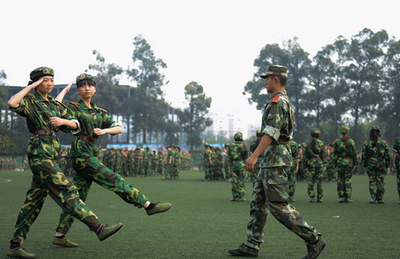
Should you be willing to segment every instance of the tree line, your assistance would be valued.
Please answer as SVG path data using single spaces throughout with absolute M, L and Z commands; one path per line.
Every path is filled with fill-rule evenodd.
M 188 107 L 174 109 L 164 98 L 164 94 L 161 87 L 166 84 L 163 70 L 168 67 L 162 59 L 156 58 L 150 44 L 139 34 L 133 41 L 134 48 L 132 56 L 132 67 L 124 69 L 116 64 L 107 64 L 104 57 L 96 50 L 92 51 L 96 58 L 96 64 L 90 64 L 85 72 L 89 72 L 96 76 L 96 94 L 93 101 L 100 107 L 104 107 L 110 115 L 119 116 L 128 127 L 127 138 L 134 143 L 140 144 L 161 143 L 165 145 L 178 145 L 183 139 L 190 150 L 202 144 L 201 133 L 212 124 L 212 120 L 206 116 L 213 100 L 204 93 L 203 86 L 193 81 L 188 83 L 184 89 Z M 23 118 L 9 111 L 6 98 L 0 98 L 0 140 L 2 144 L 0 155 L 12 155 L 25 153 L 26 145 L 29 135 Z M 4 81 L 7 77 L 5 71 L 0 70 L 0 93 L 2 97 L 6 96 L 7 89 L 4 85 Z M 125 74 L 135 86 L 120 85 L 119 80 Z M 79 96 L 76 92 L 66 97 L 64 101 L 79 101 Z M 72 137 L 60 134 L 61 143 L 72 143 Z M 176 119 L 170 118 L 170 109 L 176 114 Z M 22 138 L 16 139 L 16 134 Z
M 317 126 L 321 131 L 321 139 L 330 144 L 338 135 L 341 124 L 348 124 L 351 128 L 350 135 L 356 142 L 358 149 L 368 137 L 369 130 L 372 124 L 382 127 L 383 139 L 390 141 L 398 135 L 400 118 L 399 106 L 400 98 L 400 42 L 383 30 L 376 32 L 366 28 L 349 39 L 339 35 L 333 43 L 325 45 L 313 58 L 299 45 L 297 36 L 280 44 L 268 44 L 263 47 L 253 64 L 256 68 L 253 78 L 244 86 L 243 94 L 249 96 L 248 101 L 257 105 L 257 109 L 262 110 L 269 98 L 264 90 L 264 80 L 260 80 L 259 75 L 265 73 L 267 66 L 273 64 L 280 64 L 288 67 L 289 75 L 287 90 L 295 110 L 296 120 L 294 140 L 300 143 L 310 140 L 310 129 Z M 165 145 L 178 144 L 183 138 L 191 150 L 202 144 L 201 134 L 213 121 L 207 117 L 208 110 L 211 106 L 212 98 L 206 95 L 202 86 L 196 82 L 189 82 L 184 89 L 188 107 L 181 109 L 175 109 L 166 102 L 161 86 L 168 84 L 163 73 L 168 66 L 162 59 L 156 58 L 150 44 L 139 34 L 133 41 L 132 67 L 124 69 L 116 64 L 108 64 L 100 53 L 93 50 L 97 63 L 88 65 L 88 70 L 97 77 L 97 92 L 94 100 L 98 106 L 106 108 L 109 114 L 120 116 L 129 128 L 127 137 L 134 143 L 154 143 L 162 141 Z M 27 134 L 25 125 L 21 118 L 9 112 L 5 98 L 0 98 L 0 142 L 6 149 L 2 147 L 0 152 L 25 153 Z M 4 85 L 5 71 L 0 70 L 0 96 L 6 96 L 7 89 Z M 126 74 L 135 87 L 120 85 L 119 79 Z M 26 136 L 26 140 L 10 138 L 16 134 Z M 75 101 L 79 98 L 76 93 L 65 99 Z M 176 118 L 171 118 L 171 110 Z
M 287 66 L 289 71 L 288 78 L 287 91 L 295 110 L 296 122 L 294 134 L 294 140 L 301 143 L 310 140 L 310 129 L 317 126 L 321 131 L 321 138 L 330 144 L 337 137 L 341 124 L 348 124 L 351 128 L 350 134 L 360 149 L 363 142 L 369 138 L 369 131 L 372 124 L 380 126 L 383 139 L 390 142 L 398 135 L 400 119 L 400 76 L 399 72 L 400 60 L 400 41 L 396 41 L 394 37 L 390 38 L 385 29 L 374 33 L 371 29 L 365 28 L 349 39 L 339 35 L 333 43 L 325 45 L 313 58 L 299 44 L 296 37 L 281 44 L 269 44 L 262 48 L 259 57 L 255 59 L 254 64 L 257 70 L 252 79 L 245 85 L 243 94 L 249 95 L 249 103 L 256 103 L 258 109 L 262 109 L 269 97 L 261 91 L 264 87 L 264 82 L 259 79 L 259 75 L 265 72 L 268 65 L 279 64 Z

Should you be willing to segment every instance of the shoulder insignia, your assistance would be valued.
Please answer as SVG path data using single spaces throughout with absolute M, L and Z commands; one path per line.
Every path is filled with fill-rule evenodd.
M 71 104 L 80 105 L 80 103 L 76 102 L 70 101 Z
M 334 144 L 336 143 L 338 139 L 336 139 L 331 143 Z
M 280 96 L 281 95 L 276 95 L 276 96 L 272 98 L 271 102 L 276 103 L 278 103 Z
M 99 107 L 97 107 L 98 109 L 106 113 L 108 112 L 104 109 Z

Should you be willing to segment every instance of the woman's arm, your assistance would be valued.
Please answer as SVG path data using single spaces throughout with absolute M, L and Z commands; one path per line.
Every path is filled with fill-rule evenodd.
M 57 96 L 55 99 L 56 100 L 60 102 L 62 102 L 66 94 L 70 91 L 71 87 L 71 86 L 74 82 L 75 81 L 71 81 Z
M 101 136 L 99 135 L 112 134 L 118 134 L 122 132 L 122 128 L 119 126 L 115 126 L 117 127 L 106 128 L 104 129 L 96 128 L 93 130 L 95 134 Z
M 22 100 L 29 92 L 37 87 L 43 80 L 43 78 L 40 78 L 39 80 L 27 86 L 20 91 L 16 94 L 12 96 L 8 102 L 8 106 L 11 108 L 17 108 Z

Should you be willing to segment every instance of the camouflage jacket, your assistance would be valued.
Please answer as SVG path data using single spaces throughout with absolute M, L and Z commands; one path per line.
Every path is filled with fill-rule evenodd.
M 299 148 L 299 147 L 298 143 L 292 140 L 290 142 L 290 146 L 292 157 L 292 167 L 295 168 L 296 168 L 297 163 L 296 160 L 299 159 L 300 159 Z
M 363 143 L 362 152 L 362 164 L 364 167 L 371 168 L 380 168 L 382 169 L 383 167 L 388 168 L 390 164 L 390 161 L 389 146 L 387 142 L 381 139 L 378 139 L 376 146 L 372 145 L 374 144 L 373 140 L 370 140 Z
M 97 139 L 95 138 L 99 137 L 93 132 L 94 128 L 98 128 L 102 129 L 114 127 L 120 125 L 115 123 L 105 110 L 98 107 L 93 103 L 91 103 L 91 108 L 87 107 L 87 105 L 81 100 L 78 102 L 70 102 L 67 107 L 70 114 L 77 118 L 80 124 L 80 132 L 75 136 L 84 136 Z M 84 140 L 75 139 L 72 145 L 72 157 L 80 157 L 82 158 L 90 156 L 98 156 L 99 148 L 96 143 L 92 143 Z
M 395 163 L 397 168 L 399 168 L 400 166 L 400 138 L 398 138 L 393 141 L 393 152 L 397 154 L 396 156 Z M 398 173 L 400 173 L 399 171 Z
M 240 141 L 236 141 L 235 143 L 231 144 L 228 153 L 229 160 L 232 162 L 232 170 L 237 170 L 244 169 L 245 165 L 245 162 L 248 157 L 248 146 Z
M 263 111 L 261 131 L 264 135 L 268 135 L 274 140 L 263 153 L 264 158 L 261 167 L 271 168 L 272 167 L 282 167 L 280 166 L 290 167 L 292 158 L 289 142 L 292 137 L 292 134 L 294 122 L 294 114 L 292 106 L 285 90 L 274 95 L 266 105 Z
M 354 140 L 350 139 L 348 139 L 347 144 L 348 142 L 348 146 L 346 148 L 345 141 L 341 138 L 339 138 L 334 141 L 333 151 L 333 155 L 331 156 L 333 165 L 336 166 L 354 166 L 358 164 L 358 161 L 356 157 L 356 149 Z
M 27 94 L 22 100 L 17 108 L 9 108 L 21 116 L 26 117 L 27 126 L 30 133 L 33 133 L 37 130 L 44 130 L 57 132 L 60 130 L 67 133 L 78 133 L 80 130 L 73 130 L 65 126 L 57 127 L 50 124 L 49 117 L 58 117 L 70 120 L 74 120 L 78 125 L 78 121 L 68 112 L 67 107 L 50 96 L 48 96 L 48 101 L 44 99 L 40 94 L 35 91 L 34 95 Z M 60 143 L 58 138 L 56 137 L 45 135 L 34 135 L 29 140 L 27 152 L 28 156 L 40 156 L 46 158 L 56 159 L 60 150 Z
M 311 146 L 311 142 L 309 143 L 308 144 L 305 150 L 305 162 L 306 160 L 308 166 L 313 168 L 318 167 L 322 167 L 327 163 L 326 156 L 325 147 L 325 143 L 319 139 L 315 138 L 315 146 L 314 151 Z

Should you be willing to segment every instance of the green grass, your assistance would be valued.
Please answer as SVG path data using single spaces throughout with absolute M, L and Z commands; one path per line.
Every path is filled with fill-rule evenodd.
M 138 209 L 125 203 L 116 195 L 96 185 L 92 186 L 87 203 L 104 223 L 124 222 L 124 226 L 118 233 L 100 243 L 94 233 L 89 231 L 85 225 L 76 220 L 68 236 L 71 240 L 80 244 L 79 248 L 61 248 L 51 244 L 55 228 L 58 222 L 60 209 L 49 196 L 39 217 L 33 225 L 24 246 L 27 250 L 36 254 L 38 259 L 97 258 L 230 258 L 227 250 L 235 248 L 245 241 L 246 227 L 248 221 L 249 202 L 231 202 L 230 182 L 220 181 L 202 182 L 203 174 L 197 171 L 181 172 L 181 179 L 177 181 L 162 181 L 161 177 L 137 178 L 126 177 L 126 180 L 155 202 L 170 202 L 174 205 L 169 212 L 148 217 L 143 209 Z M 339 204 L 336 191 L 336 182 L 324 183 L 324 203 L 309 203 L 306 192 L 307 185 L 303 182 L 297 183 L 294 206 L 301 212 L 307 221 L 322 233 L 327 242 L 327 246 L 319 258 L 398 258 L 400 254 L 400 210 L 394 175 L 387 175 L 386 183 L 385 205 L 375 205 L 369 204 L 368 180 L 366 175 L 353 177 L 353 204 Z M 11 183 L 0 180 L 0 258 L 6 258 L 5 254 L 12 234 L 16 217 L 25 197 L 31 178 L 31 171 L 23 172 L 0 171 L 0 179 L 12 179 Z M 271 215 L 265 228 L 265 242 L 260 249 L 259 258 L 281 259 L 300 258 L 306 254 L 306 246 L 302 240 L 284 227 Z M 246 198 L 250 199 L 252 184 L 248 182 Z

